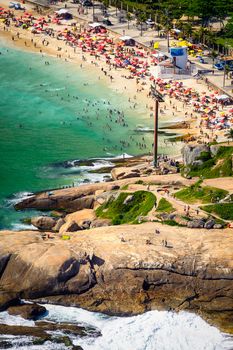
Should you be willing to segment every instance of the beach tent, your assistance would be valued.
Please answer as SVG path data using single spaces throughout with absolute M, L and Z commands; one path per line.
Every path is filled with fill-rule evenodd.
M 156 58 L 161 58 L 165 57 L 165 54 L 161 52 L 159 52 L 151 55 Z
M 72 19 L 72 14 L 66 9 L 61 9 L 57 11 L 54 12 L 58 15 L 58 16 L 64 19 Z
M 128 36 L 124 36 L 120 37 L 120 40 L 123 41 L 126 46 L 133 46 L 135 45 L 135 41 L 132 37 Z
M 89 26 L 94 29 L 95 28 L 101 27 L 104 28 L 106 27 L 102 24 L 97 22 L 96 22 L 92 23 L 90 23 Z
M 219 100 L 226 100 L 231 98 L 227 95 L 223 94 L 223 95 L 216 96 L 216 99 Z

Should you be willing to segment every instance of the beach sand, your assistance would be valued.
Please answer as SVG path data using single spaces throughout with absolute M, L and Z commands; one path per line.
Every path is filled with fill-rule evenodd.
M 148 113 L 145 118 L 152 114 L 154 109 L 154 103 L 148 95 L 150 90 L 150 84 L 149 77 L 136 83 L 136 79 L 126 79 L 125 77 L 131 75 L 127 69 L 111 69 L 106 63 L 102 57 L 97 60 L 92 56 L 87 53 L 83 53 L 79 47 L 75 49 L 70 46 L 65 44 L 65 41 L 54 38 L 43 34 L 33 34 L 30 30 L 26 30 L 19 27 L 17 28 L 11 25 L 4 31 L 4 24 L 0 21 L 0 37 L 15 46 L 23 50 L 27 50 L 44 56 L 46 62 L 46 55 L 57 57 L 66 62 L 70 62 L 90 71 L 111 89 L 117 93 L 122 94 L 126 94 L 132 103 L 142 104 L 147 107 Z M 164 104 L 160 104 L 160 112 L 159 119 L 167 124 L 185 121 L 189 126 L 188 128 L 176 129 L 176 133 L 181 134 L 198 136 L 202 142 L 211 141 L 205 138 L 205 134 L 201 136 L 199 126 L 201 118 L 200 114 L 193 112 L 190 105 L 186 105 L 174 98 L 170 98 L 166 95 Z M 209 93 L 207 85 L 203 82 L 197 82 L 193 77 L 183 80 L 185 86 L 195 89 L 198 93 Z M 64 21 L 63 25 L 51 24 L 51 27 L 56 31 L 61 31 L 70 26 L 69 22 Z M 38 13 L 36 13 L 31 4 L 26 4 L 26 9 L 36 17 L 38 17 Z M 224 131 L 220 130 L 215 132 L 220 138 L 224 136 Z M 5 0 L 1 0 L 0 5 L 6 8 L 8 4 Z M 45 47 L 42 43 L 44 39 L 50 43 Z M 46 10 L 44 16 L 49 13 L 53 14 L 53 10 Z M 79 21 L 77 27 L 81 25 L 85 26 L 84 21 Z M 106 76 L 101 69 L 107 72 Z M 22 14 L 18 10 L 17 15 Z M 114 79 L 109 79 L 111 75 Z M 85 56 L 85 62 L 83 59 Z

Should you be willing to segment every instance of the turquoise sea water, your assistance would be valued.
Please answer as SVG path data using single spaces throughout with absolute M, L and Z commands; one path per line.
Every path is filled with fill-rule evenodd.
M 0 228 L 11 227 L 17 218 L 28 216 L 24 213 L 15 213 L 9 205 L 8 199 L 23 193 L 68 185 L 79 181 L 81 174 L 78 168 L 68 170 L 54 165 L 67 160 L 82 159 L 119 155 L 124 152 L 130 154 L 138 154 L 148 152 L 150 148 L 141 150 L 136 146 L 136 142 L 140 142 L 144 135 L 146 144 L 151 148 L 152 134 L 143 135 L 135 134 L 134 129 L 140 122 L 147 126 L 151 127 L 153 122 L 146 107 L 139 104 L 134 110 L 125 93 L 121 94 L 111 89 L 87 68 L 83 69 L 76 65 L 63 62 L 51 57 L 46 57 L 9 47 L 2 43 L 0 50 L 0 141 L 1 165 L 0 178 Z M 126 123 L 128 127 L 117 124 L 114 120 L 119 116 L 118 111 L 124 112 Z M 122 146 L 119 140 L 130 141 L 130 147 Z M 109 120 L 109 109 L 113 109 L 113 122 Z M 49 61 L 50 65 L 45 65 L 45 61 Z M 134 141 L 129 140 L 132 134 Z M 111 130 L 106 126 L 110 124 Z

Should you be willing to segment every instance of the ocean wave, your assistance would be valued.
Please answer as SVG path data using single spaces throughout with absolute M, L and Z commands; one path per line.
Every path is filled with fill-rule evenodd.
M 139 126 L 138 126 L 133 130 L 136 132 L 151 132 L 149 133 L 154 132 L 154 129 L 149 127 Z
M 11 197 L 6 199 L 7 205 L 8 206 L 13 206 L 18 203 L 27 198 L 29 198 L 34 195 L 33 194 L 32 192 L 28 192 L 24 191 L 25 192 L 20 192 L 14 193 Z
M 74 344 L 82 346 L 84 350 L 180 350 L 224 350 L 233 348 L 233 340 L 222 333 L 216 328 L 209 325 L 200 317 L 194 314 L 185 312 L 175 313 L 164 311 L 151 311 L 138 316 L 128 317 L 109 317 L 99 313 L 94 313 L 72 307 L 68 307 L 49 305 L 45 305 L 49 312 L 47 318 L 52 321 L 69 322 L 92 326 L 98 328 L 101 332 L 103 336 L 96 338 L 85 338 L 78 340 L 74 340 Z
M 32 230 L 36 230 L 38 229 L 34 226 L 29 224 L 17 223 L 12 223 L 11 225 L 11 229 L 14 231 L 19 231 Z
M 28 320 L 25 319 L 19 316 L 10 315 L 7 311 L 5 311 L 0 313 L 0 324 L 10 325 L 26 326 L 31 327 L 35 325 L 34 321 Z
M 61 91 L 66 89 L 66 87 L 63 87 L 59 88 L 53 88 L 47 89 L 48 92 L 52 92 Z
M 45 304 L 48 313 L 44 318 L 45 321 L 66 323 L 92 327 L 100 331 L 102 335 L 98 337 L 92 336 L 81 337 L 70 335 L 74 345 L 79 345 L 85 350 L 231 350 L 233 347 L 233 339 L 207 323 L 199 316 L 186 312 L 175 313 L 166 311 L 150 311 L 138 316 L 126 317 L 113 317 L 98 313 L 90 312 L 79 308 Z M 9 325 L 34 326 L 35 322 L 26 320 L 18 316 L 12 316 L 3 311 L 0 315 L 0 323 Z M 20 347 L 20 349 L 37 349 L 50 350 L 54 349 L 54 345 L 50 342 L 46 342 L 38 348 L 34 345 Z M 17 343 L 20 339 L 14 338 L 13 349 L 17 349 Z M 24 337 L 24 342 L 28 342 L 29 338 Z M 8 340 L 12 337 L 2 335 Z M 61 349 L 65 347 L 58 348 L 56 343 L 56 350 Z
M 97 159 L 110 160 L 125 159 L 132 158 L 133 156 L 134 155 L 130 155 L 126 153 L 125 153 L 118 155 L 114 156 L 114 155 L 108 152 L 107 155 L 108 153 L 108 157 L 104 157 L 100 158 Z

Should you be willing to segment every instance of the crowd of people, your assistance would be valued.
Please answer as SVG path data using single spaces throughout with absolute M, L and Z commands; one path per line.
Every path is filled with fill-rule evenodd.
M 49 37 L 56 38 L 58 42 L 62 40 L 66 45 L 71 47 L 75 54 L 80 54 L 84 62 L 88 54 L 93 60 L 90 62 L 100 67 L 103 61 L 106 68 L 101 68 L 102 73 L 113 81 L 113 77 L 111 70 L 125 69 L 127 73 L 121 76 L 128 79 L 135 79 L 137 92 L 142 90 L 144 85 L 155 83 L 158 90 L 165 98 L 171 113 L 173 117 L 177 111 L 176 100 L 183 104 L 182 112 L 184 120 L 188 118 L 192 120 L 198 119 L 199 123 L 200 133 L 205 129 L 220 130 L 233 127 L 233 108 L 226 108 L 225 105 L 232 102 L 227 96 L 222 95 L 215 89 L 208 87 L 208 91 L 198 92 L 193 88 L 186 87 L 182 81 L 156 79 L 151 72 L 150 68 L 158 64 L 160 59 L 154 54 L 158 51 L 137 44 L 133 47 L 126 46 L 125 42 L 110 32 L 102 25 L 92 24 L 83 26 L 73 23 L 68 26 L 66 21 L 65 24 L 57 13 L 51 14 L 44 16 L 39 15 L 37 16 L 27 11 L 22 12 L 16 15 L 14 11 L 10 9 L 0 8 L 0 20 L 4 26 L 4 30 L 11 26 L 25 30 L 29 30 L 36 36 L 40 35 L 42 46 L 49 46 Z M 128 126 L 122 114 L 115 116 L 110 107 L 106 128 L 111 131 L 111 122 L 120 124 L 124 127 Z M 57 51 L 57 56 L 61 57 L 61 48 L 58 44 Z M 147 144 L 143 143 L 138 145 L 140 149 L 145 149 Z M 35 47 L 37 44 L 31 40 Z M 15 40 L 14 35 L 11 40 Z M 137 102 L 133 101 L 133 106 Z M 84 117 L 86 119 L 87 112 Z

